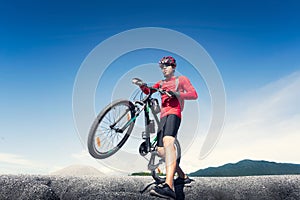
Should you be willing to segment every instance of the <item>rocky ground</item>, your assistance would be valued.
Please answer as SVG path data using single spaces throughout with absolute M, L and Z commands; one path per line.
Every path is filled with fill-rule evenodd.
M 53 200 L 60 199 L 62 200 L 67 199 L 99 199 L 103 200 L 108 199 L 158 199 L 149 195 L 149 190 L 154 186 L 152 186 L 142 194 L 139 192 L 152 182 L 151 177 L 111 177 L 106 176 L 92 177 L 74 177 L 52 176 L 13 175 L 0 175 L 0 200 L 11 199 L 26 199 L 30 200 L 43 199 Z M 266 200 L 287 199 L 300 199 L 300 175 L 292 175 L 290 176 L 267 176 L 245 177 L 209 178 L 195 178 L 195 182 L 192 183 L 190 187 L 176 187 L 178 199 L 202 199 L 213 200 L 251 199 L 255 200 L 262 199 Z

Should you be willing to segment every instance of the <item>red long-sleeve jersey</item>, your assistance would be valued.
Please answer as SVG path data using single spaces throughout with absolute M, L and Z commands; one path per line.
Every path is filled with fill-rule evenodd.
M 161 118 L 168 115 L 173 114 L 177 115 L 180 119 L 181 117 L 181 113 L 184 107 L 184 100 L 190 100 L 197 99 L 198 97 L 196 90 L 194 88 L 187 77 L 183 76 L 179 76 L 178 79 L 178 86 L 177 91 L 176 90 L 176 78 L 174 75 L 171 79 L 167 80 L 159 81 L 151 87 L 156 88 L 160 88 L 164 90 L 168 91 L 178 92 L 180 94 L 176 97 L 170 97 L 165 94 L 161 95 L 161 114 L 160 116 Z M 149 94 L 149 88 L 142 86 L 141 87 L 142 91 L 146 94 Z

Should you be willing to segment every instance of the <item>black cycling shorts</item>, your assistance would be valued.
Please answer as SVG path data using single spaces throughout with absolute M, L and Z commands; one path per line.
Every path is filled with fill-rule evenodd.
M 163 147 L 163 137 L 165 136 L 169 136 L 176 137 L 178 132 L 179 126 L 180 128 L 181 119 L 177 115 L 171 114 L 172 115 L 168 115 L 162 118 L 161 117 L 160 124 L 157 134 L 157 139 L 158 139 L 157 143 L 159 147 Z

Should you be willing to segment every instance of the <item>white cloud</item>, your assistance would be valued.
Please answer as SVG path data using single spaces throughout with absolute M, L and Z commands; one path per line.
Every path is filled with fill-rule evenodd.
M 289 135 L 292 133 L 299 133 L 299 123 L 297 123 L 300 113 L 300 108 L 299 104 L 300 100 L 300 73 L 296 73 L 283 78 L 262 88 L 255 92 L 251 92 L 245 97 L 241 99 L 235 108 L 233 108 L 229 114 L 229 120 L 227 125 L 225 128 L 226 134 L 235 135 L 237 139 L 250 139 L 255 142 L 255 138 L 259 139 L 263 138 L 268 139 L 272 139 Z
M 8 164 L 22 165 L 29 166 L 33 166 L 33 163 L 32 162 L 28 160 L 23 158 L 22 156 L 13 154 L 4 153 L 0 153 L 0 162 Z
M 195 155 L 199 155 L 199 144 L 205 138 L 198 138 L 198 142 L 184 155 L 183 164 L 190 171 L 211 166 L 216 166 L 231 162 L 236 162 L 240 160 L 248 158 L 262 160 L 260 159 L 282 162 L 287 162 L 300 163 L 300 149 L 298 148 L 300 139 L 300 72 L 296 72 L 275 82 L 269 84 L 256 91 L 252 91 L 247 93 L 242 97 L 234 102 L 229 102 L 226 122 L 222 136 L 216 147 L 210 155 L 203 160 L 197 159 Z
M 47 170 L 45 166 L 45 165 L 39 163 L 25 158 L 24 156 L 20 155 L 5 153 L 0 153 L 0 173 L 5 174 L 35 174 L 39 173 L 40 174 L 44 174 Z

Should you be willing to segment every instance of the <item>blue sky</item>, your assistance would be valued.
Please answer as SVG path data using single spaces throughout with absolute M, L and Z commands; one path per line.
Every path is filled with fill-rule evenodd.
M 298 83 L 300 44 L 300 18 L 298 12 L 300 5 L 297 1 L 268 1 L 240 1 L 148 1 L 144 4 L 140 1 L 49 1 L 45 2 L 35 1 L 19 1 L 1 2 L 0 7 L 0 86 L 1 93 L 0 116 L 0 172 L 15 173 L 19 169 L 29 173 L 46 173 L 56 167 L 63 167 L 76 162 L 82 162 L 79 155 L 83 148 L 79 141 L 73 120 L 72 107 L 72 95 L 75 78 L 82 62 L 95 46 L 107 38 L 126 30 L 142 27 L 160 27 L 172 29 L 184 33 L 202 45 L 215 62 L 222 76 L 227 94 L 229 127 L 237 126 L 238 122 L 234 121 L 235 116 L 243 115 L 246 122 L 257 118 L 258 114 L 245 115 L 243 107 L 239 111 L 235 106 L 247 102 L 255 108 L 260 101 L 252 97 L 272 100 L 267 92 L 260 92 L 269 87 L 270 95 L 276 96 L 275 87 L 279 91 L 291 88 L 290 83 Z M 298 115 L 295 99 L 299 100 L 297 94 L 285 102 L 293 103 L 289 111 L 278 113 L 278 121 L 285 121 Z M 134 62 L 128 58 L 127 66 L 153 62 L 157 62 L 156 54 L 147 55 L 146 50 L 139 55 L 141 60 Z M 288 160 L 270 157 L 271 160 L 300 162 L 292 157 Z M 220 163 L 212 161 L 218 159 L 211 156 L 206 165 Z M 226 144 L 222 145 L 222 138 L 219 147 L 226 149 Z M 256 123 L 256 130 L 263 130 Z M 228 162 L 238 159 L 229 157 Z M 271 105 L 270 101 L 264 105 Z M 269 112 L 275 108 L 270 108 Z

